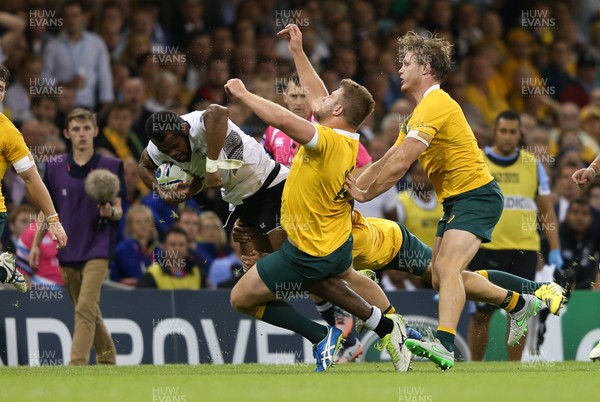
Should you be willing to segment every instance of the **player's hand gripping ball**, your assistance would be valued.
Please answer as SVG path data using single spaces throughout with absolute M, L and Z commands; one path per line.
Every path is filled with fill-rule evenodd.
M 159 186 L 163 191 L 168 191 L 174 188 L 178 183 L 185 182 L 192 180 L 192 176 L 183 170 L 177 165 L 171 162 L 167 162 L 159 166 L 156 171 L 156 178 Z

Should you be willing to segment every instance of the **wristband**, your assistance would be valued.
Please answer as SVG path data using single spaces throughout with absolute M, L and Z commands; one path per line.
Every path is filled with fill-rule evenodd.
M 60 220 L 58 214 L 54 214 L 47 217 L 46 221 L 48 222 L 46 223 L 60 223 Z
M 593 162 L 587 167 L 593 171 L 595 176 L 598 176 L 600 169 L 596 163 Z
M 213 160 L 209 158 L 207 158 L 206 161 L 206 172 L 209 173 L 214 173 L 218 171 L 218 160 Z

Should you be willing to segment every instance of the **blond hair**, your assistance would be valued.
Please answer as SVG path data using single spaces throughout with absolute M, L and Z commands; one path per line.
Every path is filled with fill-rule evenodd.
M 439 37 L 435 34 L 428 33 L 430 37 L 422 36 L 412 31 L 410 31 L 398 39 L 399 49 L 399 57 L 401 64 L 407 53 L 412 52 L 416 58 L 417 63 L 420 65 L 430 64 L 432 75 L 439 83 L 443 82 L 450 71 L 452 63 L 451 59 L 452 51 L 452 44 L 446 40 Z
M 344 109 L 344 117 L 347 123 L 356 129 L 360 126 L 367 117 L 373 112 L 375 106 L 375 102 L 369 91 L 363 86 L 350 79 L 343 79 L 340 85 L 343 91 L 343 95 L 340 100 L 340 102 Z
M 133 232 L 132 225 L 133 227 L 133 219 L 136 214 L 144 214 L 149 221 L 151 226 L 154 226 L 154 217 L 152 211 L 147 206 L 141 205 L 134 205 L 129 207 L 126 214 L 125 219 L 125 224 L 124 233 L 126 237 L 135 238 Z
M 228 243 L 227 234 L 224 228 L 223 229 L 223 224 L 221 220 L 215 212 L 211 211 L 204 211 L 199 216 L 199 220 L 200 228 L 201 230 L 206 221 L 211 221 L 219 227 L 219 235 L 216 243 L 217 249 L 221 249 L 225 247 Z

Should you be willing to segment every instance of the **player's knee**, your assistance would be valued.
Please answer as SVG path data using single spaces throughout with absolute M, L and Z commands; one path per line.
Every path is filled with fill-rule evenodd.
M 249 306 L 248 299 L 238 287 L 234 287 L 231 292 L 230 297 L 230 303 L 232 308 L 237 311 L 243 313 L 249 310 L 251 306 Z

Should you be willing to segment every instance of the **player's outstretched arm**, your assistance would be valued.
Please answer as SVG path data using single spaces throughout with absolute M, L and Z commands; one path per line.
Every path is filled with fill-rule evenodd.
M 293 58 L 302 87 L 307 89 L 307 97 L 311 110 L 317 110 L 324 97 L 329 94 L 323 82 L 314 69 L 307 56 L 304 52 L 302 46 L 302 34 L 298 26 L 294 24 L 290 24 L 276 34 L 288 40 L 288 46 Z
M 266 123 L 283 131 L 290 137 L 299 143 L 304 145 L 311 141 L 315 135 L 316 131 L 315 126 L 311 123 L 279 105 L 252 93 L 247 90 L 241 80 L 237 79 L 230 79 L 225 85 L 225 89 L 228 94 L 237 98 L 247 106 L 262 120 Z
M 365 202 L 371 200 L 389 189 L 397 183 L 406 173 L 412 164 L 427 147 L 423 142 L 412 138 L 406 138 L 401 144 L 395 152 L 391 153 L 384 165 L 376 167 L 381 170 L 373 181 L 364 189 L 359 186 L 356 179 L 351 175 L 347 176 L 345 188 L 354 199 L 360 202 Z M 368 170 L 360 176 L 361 184 L 367 181 L 362 177 L 370 171 Z
M 67 241 L 67 236 L 61 224 L 49 193 L 40 176 L 35 165 L 28 169 L 19 173 L 19 175 L 25 183 L 26 188 L 31 197 L 33 202 L 38 206 L 43 213 L 48 224 L 49 224 L 48 229 L 53 240 L 57 241 L 58 248 L 66 247 Z

